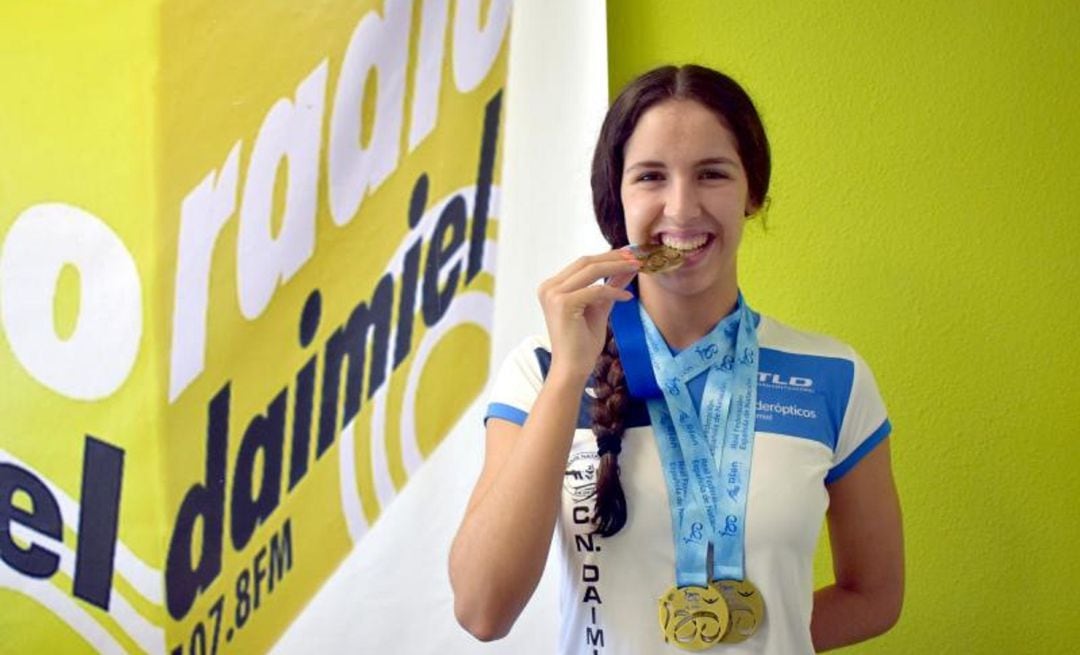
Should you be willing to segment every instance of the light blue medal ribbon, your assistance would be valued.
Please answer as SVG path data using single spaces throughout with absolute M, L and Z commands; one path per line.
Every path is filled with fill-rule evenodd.
M 713 576 L 717 580 L 744 580 L 745 517 L 748 497 L 756 415 L 759 348 L 754 320 L 748 308 L 743 304 L 734 346 L 733 361 L 722 364 L 731 366 L 730 393 L 725 394 L 724 410 L 715 424 L 711 424 L 712 415 L 703 414 L 706 433 L 717 435 L 716 452 L 721 453 L 719 474 L 723 491 L 720 501 L 720 522 L 715 526 Z
M 668 490 L 676 558 L 676 584 L 680 587 L 689 585 L 706 586 L 710 578 L 706 563 L 709 543 L 714 544 L 712 579 L 744 579 L 744 525 L 754 432 L 758 347 L 753 315 L 740 295 L 736 310 L 697 343 L 673 357 L 658 330 L 641 306 L 640 317 L 655 379 L 663 398 L 649 398 L 647 404 L 656 437 Z M 699 411 L 695 410 L 687 382 L 708 372 Z

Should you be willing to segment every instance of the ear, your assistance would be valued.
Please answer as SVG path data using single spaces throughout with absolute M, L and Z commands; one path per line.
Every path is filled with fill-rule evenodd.
M 745 217 L 748 221 L 766 213 L 770 204 L 771 200 L 767 195 L 761 203 L 755 203 L 751 200 L 748 200 L 745 210 Z

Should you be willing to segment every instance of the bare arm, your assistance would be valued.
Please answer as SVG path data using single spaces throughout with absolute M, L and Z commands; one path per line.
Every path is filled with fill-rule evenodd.
M 559 508 L 559 491 L 571 442 L 584 380 L 548 380 L 523 427 L 498 419 L 488 420 L 485 463 L 451 551 L 450 571 L 455 597 L 455 613 L 459 622 L 477 638 L 485 641 L 505 636 L 531 596 L 542 574 Z
M 887 631 L 899 618 L 904 593 L 904 557 L 900 506 L 891 470 L 889 446 L 887 439 L 878 445 L 841 479 L 829 486 L 830 504 L 827 516 L 836 583 L 815 591 L 811 630 L 815 651 L 823 651 L 865 640 Z
M 460 624 L 478 639 L 488 641 L 505 636 L 530 598 L 542 574 L 559 509 L 561 484 L 578 414 L 582 392 L 605 337 L 607 318 L 614 301 L 630 297 L 619 285 L 594 285 L 601 277 L 614 276 L 624 285 L 640 265 L 613 253 L 581 259 L 541 286 L 540 296 L 552 342 L 552 362 L 550 371 L 523 427 L 498 419 L 490 419 L 487 426 L 485 462 L 450 553 L 449 569 L 455 600 L 455 614 Z

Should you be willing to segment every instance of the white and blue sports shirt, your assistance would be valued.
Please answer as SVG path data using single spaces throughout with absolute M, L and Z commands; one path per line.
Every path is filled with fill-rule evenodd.
M 813 586 L 812 560 L 828 502 L 827 485 L 841 478 L 890 433 L 891 426 L 871 371 L 852 348 L 831 338 L 796 330 L 763 315 L 758 330 L 760 357 L 756 427 L 746 525 L 746 573 L 766 598 L 766 619 L 758 632 L 744 643 L 717 647 L 725 655 L 813 653 L 809 632 Z M 657 615 L 657 599 L 674 584 L 674 556 L 666 487 L 645 402 L 632 401 L 627 414 L 619 464 L 628 506 L 628 522 L 616 536 L 604 538 L 590 534 L 597 464 L 596 441 L 590 427 L 591 388 L 586 388 L 564 477 L 562 509 L 557 528 L 560 545 L 561 610 L 560 653 L 567 655 L 630 655 L 684 652 L 662 642 Z M 515 349 L 504 363 L 492 387 L 487 416 L 523 424 L 540 389 L 550 363 L 550 347 L 544 339 L 530 338 Z

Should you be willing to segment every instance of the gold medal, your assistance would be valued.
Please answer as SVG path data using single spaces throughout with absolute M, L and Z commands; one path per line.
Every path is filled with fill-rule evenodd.
M 659 620 L 665 641 L 685 650 L 696 651 L 704 650 L 720 642 L 728 628 L 729 618 L 729 611 L 721 590 L 712 586 L 703 587 L 691 586 L 673 588 L 659 600 Z
M 643 264 L 640 273 L 664 273 L 678 268 L 684 262 L 682 252 L 674 248 L 658 244 L 630 245 L 629 251 Z
M 743 641 L 753 635 L 764 620 L 765 606 L 763 596 L 753 583 L 748 580 L 739 581 L 735 580 L 720 580 L 711 582 L 710 586 L 718 590 L 724 598 L 729 612 L 729 627 L 721 639 L 722 643 L 737 643 Z

